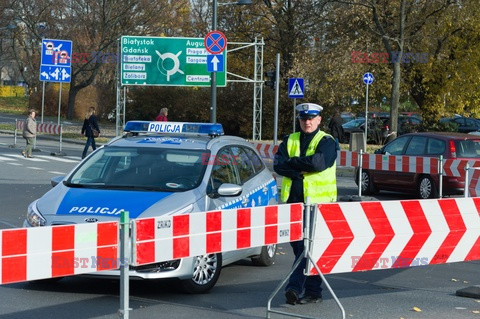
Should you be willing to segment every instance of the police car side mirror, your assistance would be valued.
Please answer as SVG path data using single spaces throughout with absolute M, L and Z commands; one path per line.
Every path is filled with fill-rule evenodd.
M 56 176 L 52 178 L 51 179 L 51 183 L 52 187 L 54 187 L 64 180 L 65 176 Z
M 217 190 L 213 192 L 212 196 L 213 198 L 217 198 L 221 196 L 224 197 L 233 197 L 241 195 L 241 194 L 243 190 L 242 186 L 234 184 L 226 183 L 225 183 L 221 185 L 220 186 Z

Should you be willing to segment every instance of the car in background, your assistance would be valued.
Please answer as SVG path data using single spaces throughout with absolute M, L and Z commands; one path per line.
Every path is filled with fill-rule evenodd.
M 384 136 L 384 131 L 386 127 L 388 122 L 388 118 L 376 116 L 368 119 L 368 128 L 367 130 L 368 138 L 367 142 L 375 144 L 383 144 Z M 360 117 L 344 124 L 342 126 L 344 130 L 345 140 L 349 143 L 352 133 L 365 133 L 365 117 Z
M 341 115 L 342 120 L 343 124 L 344 124 L 350 121 L 355 119 L 355 115 L 353 113 L 347 112 L 342 112 Z
M 375 154 L 406 156 L 436 157 L 443 156 L 443 159 L 455 159 L 480 160 L 480 137 L 473 135 L 454 132 L 423 132 L 419 133 L 411 133 L 400 136 L 376 151 Z M 362 169 L 361 182 L 361 188 L 362 194 L 375 194 L 382 190 L 414 194 L 423 199 L 439 197 L 439 174 L 412 173 L 370 169 Z M 449 195 L 463 194 L 465 185 L 464 178 L 447 176 L 443 176 L 442 185 L 442 195 Z M 357 168 L 355 176 L 355 180 L 358 186 L 358 179 L 359 171 Z
M 444 118 L 440 119 L 440 123 L 450 123 L 454 125 L 457 132 L 464 133 L 468 133 L 473 132 L 480 131 L 480 120 L 475 118 L 459 116 L 456 116 L 452 118 Z
M 131 219 L 194 213 L 215 210 L 269 205 L 277 203 L 278 198 L 276 181 L 253 145 L 242 138 L 224 135 L 221 124 L 131 121 L 125 125 L 124 135 L 114 139 L 93 152 L 66 176 L 60 176 L 52 179 L 52 189 L 29 205 L 24 227 L 35 227 L 119 220 L 122 211 L 128 211 Z M 176 278 L 180 280 L 180 285 L 187 293 L 203 293 L 212 288 L 220 275 L 221 267 L 245 258 L 250 258 L 255 265 L 272 266 L 275 257 L 276 245 L 267 246 L 172 260 L 130 268 L 130 278 L 151 279 Z M 104 277 L 120 275 L 118 269 L 92 274 Z

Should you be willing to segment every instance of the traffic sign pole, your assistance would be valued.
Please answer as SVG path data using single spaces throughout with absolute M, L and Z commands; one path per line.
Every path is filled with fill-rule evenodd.
M 364 146 L 364 150 L 366 153 L 367 141 L 368 137 L 367 133 L 368 123 L 368 91 L 369 85 L 373 83 L 374 79 L 374 77 L 372 73 L 368 72 L 363 75 L 363 81 L 366 85 L 366 101 L 365 120 L 365 135 Z
M 368 134 L 367 136 L 368 118 L 368 92 L 369 84 L 367 84 L 366 87 L 366 101 L 365 118 L 365 133 L 364 148 L 364 152 L 367 152 L 366 145 L 367 147 L 367 142 Z

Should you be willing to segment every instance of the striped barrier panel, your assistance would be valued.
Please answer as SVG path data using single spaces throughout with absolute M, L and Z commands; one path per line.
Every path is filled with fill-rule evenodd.
M 439 159 L 434 157 L 403 156 L 386 155 L 378 154 L 362 154 L 362 168 L 366 169 L 383 170 L 402 172 L 416 173 L 439 174 Z
M 312 257 L 323 274 L 374 270 L 378 269 L 397 268 L 475 260 L 480 260 L 480 198 L 456 198 L 454 199 L 421 200 L 370 202 L 353 202 L 322 204 L 317 205 L 318 212 L 313 239 Z M 316 274 L 316 269 L 309 268 L 310 274 Z
M 119 267 L 118 251 L 118 239 L 119 231 L 117 222 L 106 222 L 102 223 L 91 223 L 71 225 L 37 227 L 29 228 L 0 230 L 0 284 L 5 284 L 17 282 L 43 279 L 88 273 L 104 270 L 115 269 Z
M 56 134 L 60 134 L 61 132 L 61 125 L 56 124 L 52 123 L 37 123 L 37 132 L 41 133 Z M 21 120 L 16 120 L 16 129 L 19 130 L 23 130 L 23 128 L 25 124 L 25 122 Z
M 302 239 L 303 233 L 303 203 L 213 211 L 142 219 L 135 220 L 133 233 L 135 239 L 133 260 L 134 265 L 140 265 L 181 258 L 248 248 L 288 242 Z
M 276 153 L 278 149 L 278 145 L 276 145 L 265 143 L 252 142 L 252 143 L 263 158 L 271 159 L 273 160 Z

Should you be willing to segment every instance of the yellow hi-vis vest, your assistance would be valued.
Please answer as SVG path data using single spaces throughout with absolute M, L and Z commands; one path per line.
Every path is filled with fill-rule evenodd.
M 336 162 L 330 167 L 321 172 L 304 173 L 303 185 L 304 197 L 304 201 L 306 201 L 307 196 L 310 197 L 310 203 L 335 202 L 337 199 L 336 174 Z M 300 132 L 298 132 L 290 135 L 287 142 L 287 150 L 290 158 L 300 156 Z M 330 136 L 324 132 L 319 130 L 310 143 L 306 152 L 306 156 L 310 156 L 314 154 L 320 140 L 325 136 Z M 281 200 L 286 203 L 290 194 L 292 182 L 291 178 L 283 177 L 282 179 L 281 194 Z

